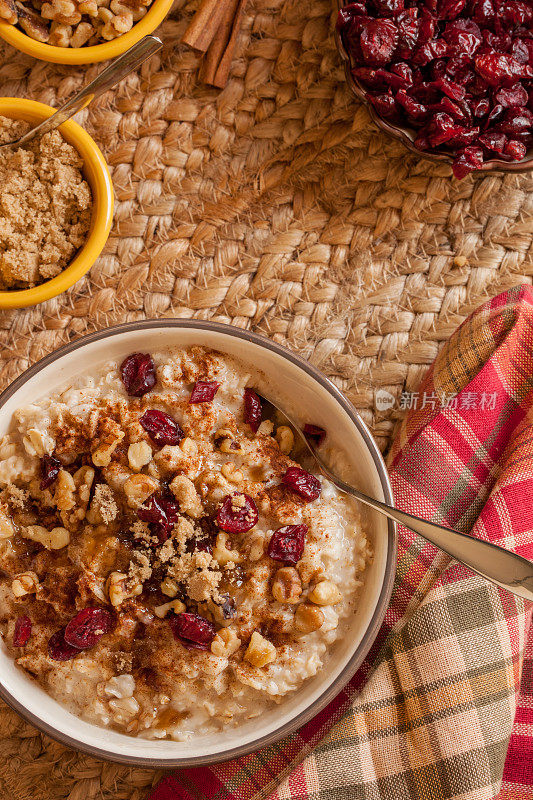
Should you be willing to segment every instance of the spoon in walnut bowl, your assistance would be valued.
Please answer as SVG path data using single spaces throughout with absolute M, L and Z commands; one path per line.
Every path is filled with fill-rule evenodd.
M 147 35 L 123 54 L 117 58 L 89 84 L 61 107 L 51 116 L 16 140 L 0 144 L 0 148 L 23 145 L 38 135 L 43 135 L 58 127 L 76 113 L 84 108 L 94 99 L 110 89 L 132 71 L 161 49 L 162 43 L 160 39 L 151 35 Z
M 305 433 L 294 420 L 270 400 L 264 397 L 263 416 L 269 417 L 268 405 L 272 407 L 277 424 L 285 425 L 291 428 L 311 454 L 323 475 L 342 491 L 389 518 L 418 534 L 482 577 L 522 598 L 533 601 L 533 562 L 491 543 L 412 515 L 369 496 L 347 483 L 334 473 L 320 454 L 321 442 L 325 433 L 322 429 L 307 425 Z

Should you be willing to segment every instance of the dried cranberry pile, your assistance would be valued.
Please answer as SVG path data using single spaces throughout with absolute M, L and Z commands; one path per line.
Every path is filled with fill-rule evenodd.
M 454 155 L 453 170 L 456 177 L 461 178 L 481 166 L 485 160 L 498 159 L 515 162 L 522 159 L 533 139 L 533 2 L 525 0 L 359 0 L 340 9 L 337 25 L 344 45 L 351 58 L 353 76 L 367 89 L 367 97 L 381 117 L 392 123 L 416 129 L 417 134 L 414 145 L 422 151 L 438 150 Z

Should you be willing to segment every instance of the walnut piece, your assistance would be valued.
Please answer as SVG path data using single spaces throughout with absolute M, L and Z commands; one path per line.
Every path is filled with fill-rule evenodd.
M 30 525 L 20 531 L 23 537 L 42 544 L 46 549 L 53 550 L 57 550 L 62 548 L 69 544 L 70 540 L 70 535 L 69 531 L 62 527 L 56 527 L 49 531 L 41 525 Z
M 310 592 L 308 596 L 309 600 L 317 605 L 323 606 L 336 604 L 342 600 L 342 594 L 336 585 L 329 581 L 325 580 L 316 584 L 316 585 Z
M 244 655 L 244 659 L 248 661 L 253 667 L 261 668 L 276 660 L 277 654 L 275 646 L 260 634 L 254 630 L 247 649 Z
M 15 577 L 12 582 L 11 587 L 13 594 L 17 599 L 31 593 L 35 593 L 39 584 L 38 576 L 33 572 L 30 571 L 20 574 Z
M 222 657 L 229 657 L 237 651 L 241 645 L 241 641 L 232 627 L 227 627 L 218 631 L 211 644 L 211 651 L 214 655 Z
M 302 584 L 297 570 L 293 567 L 282 567 L 275 573 L 272 585 L 272 595 L 278 602 L 283 603 L 293 604 L 297 603 L 302 592 Z
M 294 619 L 294 625 L 297 631 L 304 635 L 319 629 L 324 622 L 325 618 L 323 612 L 316 606 L 303 603 L 297 607 Z
M 201 517 L 204 513 L 204 509 L 194 484 L 189 478 L 183 475 L 176 475 L 170 484 L 170 488 L 179 503 L 181 511 L 194 519 Z

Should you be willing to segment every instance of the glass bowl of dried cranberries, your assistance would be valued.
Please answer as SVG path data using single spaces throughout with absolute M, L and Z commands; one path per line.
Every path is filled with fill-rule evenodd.
M 360 0 L 350 3 L 338 0 L 339 10 L 336 31 L 338 47 L 345 64 L 347 80 L 355 95 L 366 103 L 373 119 L 379 127 L 405 144 L 411 151 L 430 159 L 451 163 L 454 175 L 459 179 L 475 171 L 506 171 L 523 172 L 533 169 L 533 3 L 523 0 Z

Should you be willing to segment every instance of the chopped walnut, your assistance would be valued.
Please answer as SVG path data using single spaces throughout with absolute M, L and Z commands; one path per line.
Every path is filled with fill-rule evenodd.
M 141 474 L 136 474 L 127 479 L 124 483 L 123 490 L 130 507 L 136 508 L 143 504 L 158 488 L 159 484 L 155 479 L 147 475 Z
M 200 498 L 192 481 L 184 475 L 177 475 L 170 484 L 170 488 L 180 505 L 181 511 L 191 517 L 197 519 L 205 513 Z
M 95 44 L 104 41 L 110 41 L 127 32 L 146 14 L 152 0 L 51 0 L 47 2 L 32 0 L 39 13 L 29 10 L 19 0 L 0 0 L 0 17 L 12 24 L 19 24 L 28 35 L 39 41 L 62 47 L 82 47 L 88 42 Z
M 62 511 L 69 511 L 76 505 L 75 490 L 76 488 L 73 476 L 65 470 L 61 469 L 55 483 L 54 502 L 58 509 Z
M 314 605 L 310 605 L 303 603 L 297 607 L 294 619 L 294 627 L 303 635 L 305 635 L 319 629 L 323 624 L 325 619 L 324 614 L 319 608 Z
M 228 658 L 238 650 L 241 644 L 241 641 L 232 627 L 227 627 L 218 631 L 211 644 L 211 652 L 215 655 Z
M 43 545 L 46 549 L 53 550 L 58 550 L 68 545 L 70 541 L 70 535 L 69 531 L 62 527 L 56 527 L 49 531 L 49 530 L 39 525 L 31 525 L 21 530 L 21 535 L 25 538 L 30 539 Z
M 329 581 L 325 580 L 318 583 L 310 592 L 308 596 L 309 600 L 314 603 L 321 606 L 336 604 L 342 600 L 342 594 L 336 585 Z
M 134 472 L 138 472 L 152 460 L 152 449 L 147 441 L 139 441 L 129 445 L 128 452 L 128 459 L 130 467 Z
M 220 532 L 217 536 L 216 543 L 213 552 L 213 557 L 218 563 L 222 567 L 226 566 L 230 563 L 236 564 L 242 561 L 242 557 L 238 551 L 228 549 L 227 544 L 228 538 L 226 533 Z
M 107 418 L 101 421 L 102 432 L 97 442 L 97 447 L 92 453 L 92 459 L 95 466 L 104 467 L 109 465 L 114 451 L 124 438 L 125 433 L 115 421 Z
M 293 432 L 290 427 L 286 426 L 279 426 L 276 431 L 276 441 L 278 442 L 281 453 L 288 455 L 292 450 L 294 446 L 294 436 Z
M 33 572 L 26 572 L 18 575 L 13 579 L 11 586 L 13 594 L 17 599 L 31 593 L 35 593 L 39 584 L 38 576 Z
M 9 516 L 9 509 L 5 503 L 0 503 L 0 539 L 5 539 L 9 538 L 14 535 L 15 530 L 12 522 Z
M 162 619 L 172 610 L 175 614 L 180 614 L 186 610 L 186 606 L 179 600 L 174 600 L 167 603 L 154 607 L 154 612 L 156 616 Z
M 302 592 L 302 584 L 297 570 L 293 567 L 283 567 L 275 573 L 272 585 L 272 595 L 278 602 L 283 603 L 293 604 L 297 603 Z
M 128 575 L 114 570 L 109 576 L 106 585 L 107 594 L 110 602 L 114 607 L 118 607 L 127 599 L 138 596 L 142 591 L 142 582 L 129 579 Z
M 276 660 L 277 654 L 276 647 L 269 641 L 256 631 L 254 631 L 251 638 L 247 649 L 244 655 L 244 659 L 248 661 L 253 667 L 261 668 Z

